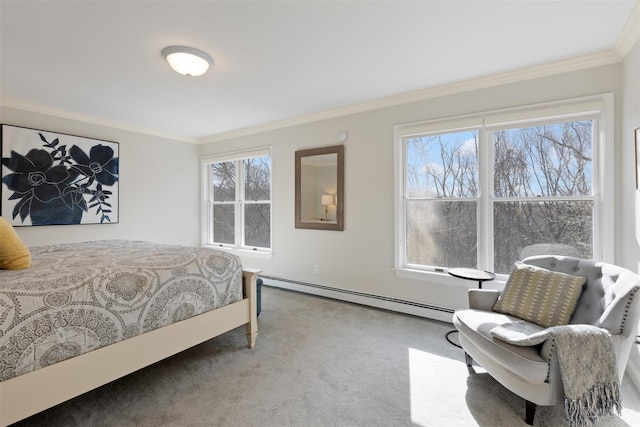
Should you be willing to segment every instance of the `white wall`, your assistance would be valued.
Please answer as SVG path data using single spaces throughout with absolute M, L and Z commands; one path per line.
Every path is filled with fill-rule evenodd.
M 640 127 L 640 42 L 638 42 L 622 64 L 623 96 L 623 105 L 621 142 L 622 148 L 620 152 L 621 159 L 622 179 L 620 190 L 622 199 L 621 222 L 624 227 L 621 261 L 627 268 L 640 272 L 640 191 L 635 190 L 635 170 L 634 166 L 635 154 L 634 130 Z
M 274 254 L 271 260 L 244 258 L 245 265 L 263 269 L 265 275 L 325 285 L 338 288 L 452 308 L 466 306 L 467 287 L 447 286 L 397 278 L 392 270 L 394 257 L 393 168 L 393 126 L 399 124 L 602 93 L 614 92 L 616 96 L 616 111 L 620 110 L 620 65 L 613 65 L 583 71 L 542 78 L 365 112 L 213 143 L 202 146 L 202 154 L 213 154 L 273 144 L 273 164 Z M 344 130 L 349 137 L 345 144 L 345 231 L 304 230 L 294 228 L 294 154 L 296 150 L 339 144 L 338 136 Z M 620 239 L 624 238 L 623 227 L 617 226 L 616 232 Z M 320 274 L 314 274 L 314 265 L 320 265 Z M 622 207 L 619 198 L 615 209 Z M 618 255 L 622 244 L 618 242 Z
M 4 107 L 0 107 L 0 123 L 119 142 L 120 172 L 119 224 L 25 227 L 15 227 L 18 233 L 28 246 L 32 246 L 100 239 L 127 238 L 177 244 L 194 245 L 199 243 L 199 149 L 197 145 L 101 126 Z
M 622 175 L 620 189 L 622 204 L 620 215 L 621 230 L 620 231 L 622 243 L 621 250 L 621 263 L 631 270 L 640 272 L 640 191 L 635 190 L 635 153 L 634 130 L 640 127 L 640 41 L 635 46 L 622 64 L 623 97 L 622 131 L 620 156 Z M 640 389 L 640 346 L 633 346 L 628 369 L 634 373 L 631 377 L 636 379 L 636 385 Z

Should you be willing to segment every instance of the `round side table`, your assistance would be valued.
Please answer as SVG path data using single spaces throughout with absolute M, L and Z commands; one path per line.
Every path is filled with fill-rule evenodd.
M 490 281 L 495 279 L 496 275 L 492 272 L 469 268 L 452 268 L 448 270 L 448 274 L 454 277 L 469 280 L 473 280 L 478 281 L 478 285 L 479 289 L 482 289 L 482 283 L 486 281 Z
M 478 282 L 479 289 L 482 289 L 482 283 L 486 281 L 490 281 L 495 279 L 496 277 L 494 273 L 482 270 L 469 268 L 452 268 L 448 270 L 448 274 L 454 277 L 469 280 L 474 280 Z M 461 348 L 461 346 L 451 340 L 450 335 L 459 331 L 454 330 L 449 332 L 445 336 L 448 342 L 453 345 L 457 347 Z

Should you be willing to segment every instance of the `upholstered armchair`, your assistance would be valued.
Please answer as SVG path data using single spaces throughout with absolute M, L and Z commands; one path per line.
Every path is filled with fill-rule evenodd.
M 565 396 L 556 349 L 553 337 L 536 346 L 519 346 L 510 344 L 494 337 L 490 331 L 498 325 L 521 320 L 514 315 L 493 311 L 500 295 L 499 291 L 487 289 L 469 289 L 469 309 L 458 310 L 454 315 L 454 324 L 459 332 L 459 341 L 464 350 L 467 365 L 472 366 L 473 359 L 488 372 L 491 376 L 508 389 L 526 400 L 525 421 L 532 425 L 537 405 L 548 406 L 563 405 Z M 621 381 L 637 333 L 640 316 L 640 277 L 629 270 L 614 265 L 571 257 L 555 256 L 536 256 L 523 259 L 523 264 L 574 276 L 585 277 L 586 281 L 582 287 L 568 324 L 592 325 L 607 330 L 611 335 L 619 379 Z

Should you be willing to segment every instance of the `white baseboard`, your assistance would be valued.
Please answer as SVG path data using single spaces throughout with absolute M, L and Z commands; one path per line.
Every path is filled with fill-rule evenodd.
M 379 296 L 320 285 L 260 275 L 264 285 L 286 289 L 354 303 L 431 319 L 451 323 L 454 310 L 450 308 L 433 306 L 398 299 Z

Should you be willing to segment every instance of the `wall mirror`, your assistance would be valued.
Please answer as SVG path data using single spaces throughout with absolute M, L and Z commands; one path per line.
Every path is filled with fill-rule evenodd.
M 344 224 L 344 145 L 334 146 L 295 151 L 295 228 L 331 230 L 343 231 Z

